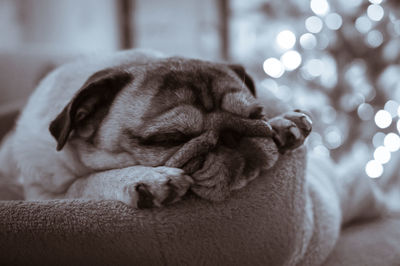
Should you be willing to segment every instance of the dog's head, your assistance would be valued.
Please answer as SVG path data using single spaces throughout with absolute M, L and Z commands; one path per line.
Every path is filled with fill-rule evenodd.
M 91 76 L 50 125 L 50 131 L 57 142 L 57 149 L 61 150 L 66 145 L 77 154 L 84 165 L 92 170 L 103 170 L 138 165 L 156 166 L 163 165 L 185 169 L 199 183 L 212 186 L 206 182 L 216 175 L 221 175 L 219 187 L 223 190 L 228 187 L 238 188 L 245 185 L 238 181 L 239 176 L 246 176 L 249 180 L 256 177 L 262 167 L 267 168 L 275 162 L 278 155 L 276 147 L 270 138 L 271 128 L 262 119 L 262 108 L 255 99 L 255 88 L 252 80 L 241 66 L 174 57 L 162 59 L 139 65 L 127 64 L 97 72 Z M 217 192 L 215 195 L 201 195 L 213 199 L 227 196 Z

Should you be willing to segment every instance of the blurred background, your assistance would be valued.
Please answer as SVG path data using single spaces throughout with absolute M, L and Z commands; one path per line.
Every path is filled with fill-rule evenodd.
M 394 0 L 210 0 L 84 0 L 0 0 L 0 114 L 21 107 L 41 76 L 54 66 L 82 54 L 106 52 L 130 48 L 151 48 L 173 55 L 180 55 L 220 61 L 228 61 L 243 64 L 259 84 L 259 89 L 268 91 L 283 101 L 296 107 L 310 111 L 314 120 L 314 129 L 306 143 L 310 151 L 320 156 L 330 157 L 340 164 L 362 163 L 367 176 L 374 178 L 382 176 L 386 170 L 398 166 L 393 158 L 400 147 L 400 108 L 400 1 Z

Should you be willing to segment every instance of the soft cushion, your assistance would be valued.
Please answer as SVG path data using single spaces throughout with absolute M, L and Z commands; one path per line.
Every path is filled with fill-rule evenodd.
M 296 190 L 291 185 L 291 180 L 302 179 L 304 175 L 304 150 L 298 150 L 292 154 L 281 158 L 275 166 L 247 187 L 234 193 L 230 199 L 220 203 L 211 203 L 197 198 L 191 197 L 171 206 L 147 210 L 134 210 L 118 202 L 106 201 L 63 200 L 38 202 L 8 201 L 0 201 L 0 261 L 11 264 L 15 263 L 40 264 L 44 263 L 72 265 L 78 262 L 98 264 L 182 265 L 281 265 L 290 258 L 295 249 L 293 221 L 290 216 L 285 219 L 277 219 L 282 209 L 291 209 L 296 212 L 296 202 L 288 202 L 283 191 Z

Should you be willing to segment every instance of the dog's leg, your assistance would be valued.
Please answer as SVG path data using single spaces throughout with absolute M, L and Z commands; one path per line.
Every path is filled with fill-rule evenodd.
M 375 218 L 388 213 L 389 207 L 385 194 L 378 182 L 362 174 L 362 168 L 355 165 L 354 168 L 344 171 L 340 171 L 340 166 L 329 160 L 315 155 L 309 155 L 307 171 L 307 181 L 312 190 L 324 197 L 329 199 L 328 205 L 336 204 L 338 209 L 341 224 L 345 224 L 357 219 Z M 325 206 L 327 209 L 329 206 Z
M 102 199 L 119 200 L 133 207 L 142 208 L 149 208 L 155 206 L 161 206 L 179 200 L 187 191 L 193 182 L 191 177 L 184 174 L 183 170 L 175 168 L 165 167 L 156 167 L 134 166 L 121 169 L 110 170 L 92 174 L 86 177 L 77 179 L 70 187 L 65 195 L 66 198 L 79 198 Z

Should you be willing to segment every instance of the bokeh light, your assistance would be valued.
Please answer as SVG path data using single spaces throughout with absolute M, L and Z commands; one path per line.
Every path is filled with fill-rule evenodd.
M 340 102 L 341 108 L 342 108 L 347 112 L 351 112 L 358 108 L 359 105 L 363 103 L 365 99 L 361 93 L 347 93 L 341 97 Z
M 265 72 L 265 73 L 274 78 L 278 78 L 282 76 L 284 74 L 285 70 L 283 65 L 280 60 L 279 60 L 275 58 L 269 58 L 265 60 L 263 64 L 263 69 Z
M 400 148 L 400 138 L 397 134 L 390 132 L 392 133 L 387 134 L 384 139 L 384 146 L 391 152 L 395 152 L 399 150 Z
M 323 63 L 323 68 L 322 73 L 320 77 L 320 82 L 323 87 L 331 89 L 335 87 L 337 83 L 337 68 L 336 61 L 333 56 L 326 55 L 322 57 L 321 56 L 322 65 Z
M 400 54 L 400 39 L 397 38 L 389 41 L 386 44 L 383 51 L 383 57 L 385 61 L 395 63 L 397 58 L 399 58 Z
M 325 22 L 328 28 L 332 30 L 338 30 L 342 25 L 342 18 L 339 14 L 335 13 L 329 13 L 325 18 Z
M 307 61 L 304 66 L 304 69 L 307 73 L 308 74 L 313 77 L 317 77 L 321 75 L 323 71 L 324 64 L 323 63 L 320 59 L 311 59 Z
M 384 138 L 387 136 L 382 132 L 379 132 L 375 133 L 372 139 L 373 146 L 376 148 L 380 146 L 384 145 Z
M 375 4 L 371 4 L 373 5 L 368 6 L 367 13 L 368 17 L 372 20 L 374 21 L 378 21 L 382 20 L 382 19 L 384 15 L 384 10 L 381 5 Z
M 378 127 L 383 129 L 389 127 L 392 122 L 392 118 L 390 114 L 390 113 L 385 110 L 379 110 L 375 115 L 375 122 Z
M 309 33 L 304 33 L 306 34 L 301 35 L 299 41 L 302 48 L 305 49 L 310 50 L 315 48 L 317 44 L 317 40 L 315 36 L 313 34 Z
M 273 95 L 279 99 L 280 100 L 285 102 L 290 101 L 293 95 L 292 89 L 287 86 L 282 85 L 278 85 L 278 84 L 275 80 L 270 78 L 266 78 L 260 83 L 261 87 L 266 89 L 273 93 Z
M 366 103 L 361 103 L 357 109 L 357 113 L 360 119 L 366 121 L 371 120 L 374 114 L 374 112 L 373 108 L 370 104 Z
M 326 143 L 328 148 L 332 149 L 336 149 L 337 148 L 342 144 L 342 135 L 339 129 L 335 126 L 330 126 L 332 127 L 328 127 L 325 131 L 325 137 Z
M 385 164 L 389 162 L 391 157 L 391 156 L 390 152 L 388 148 L 384 146 L 378 146 L 374 152 L 374 156 L 373 154 L 375 160 L 381 164 Z
M 371 47 L 371 48 L 375 48 L 380 46 L 381 45 L 383 41 L 383 37 L 382 33 L 378 30 L 372 30 L 367 34 L 366 41 L 367 45 Z
M 398 120 L 396 124 L 397 129 L 400 134 L 400 120 Z
M 367 175 L 371 178 L 376 178 L 380 177 L 383 173 L 383 166 L 378 162 L 374 160 L 371 160 L 366 164 L 365 171 Z
M 310 3 L 310 7 L 313 12 L 318 15 L 322 16 L 326 14 L 329 10 L 329 3 L 325 0 L 311 0 Z
M 393 27 L 394 33 L 398 36 L 400 36 L 400 20 L 398 20 L 393 23 Z
M 322 21 L 319 17 L 315 16 L 310 16 L 312 17 L 308 17 L 305 21 L 305 26 L 308 31 L 312 33 L 318 33 L 322 30 L 323 26 L 323 22 Z
M 281 58 L 280 59 L 285 68 L 285 70 L 290 71 L 291 71 L 299 67 L 302 61 L 301 55 L 297 51 L 291 50 L 286 52 L 281 56 Z
M 386 102 L 384 106 L 384 110 L 385 110 L 391 114 L 392 118 L 396 116 L 398 111 L 399 105 L 396 101 L 392 100 L 390 100 Z
M 292 31 L 288 30 L 284 30 L 280 32 L 279 33 L 276 38 L 276 41 L 280 48 L 285 49 L 292 49 L 296 42 L 296 37 L 294 33 Z
M 317 155 L 323 157 L 329 157 L 330 155 L 330 151 L 325 146 L 321 144 L 322 145 L 317 145 L 313 148 L 312 152 Z
M 286 3 L 289 8 L 282 9 L 279 1 L 267 1 L 270 9 L 256 11 L 262 14 L 262 19 L 255 19 L 254 30 L 261 39 L 258 50 L 246 59 L 249 66 L 260 57 L 264 60 L 265 77 L 260 75 L 261 80 L 267 78 L 272 85 L 269 90 L 278 98 L 298 108 L 302 108 L 311 112 L 316 122 L 312 133 L 306 143 L 310 151 L 330 157 L 342 167 L 341 163 L 348 158 L 354 158 L 354 163 L 363 163 L 366 171 L 371 177 L 379 177 L 387 167 L 394 168 L 389 163 L 395 164 L 394 153 L 400 151 L 400 16 L 395 1 L 371 0 L 319 0 L 297 1 L 293 0 Z M 286 16 L 271 16 L 271 12 L 277 10 Z M 357 143 L 362 143 L 365 147 L 361 154 Z M 368 166 L 364 163 L 371 159 Z M 274 22 L 272 27 L 269 21 Z
M 323 50 L 324 50 L 329 46 L 330 42 L 330 40 L 329 35 L 322 33 L 320 33 L 318 37 L 318 49 Z
M 372 26 L 372 23 L 369 18 L 365 16 L 360 16 L 362 17 L 357 18 L 355 22 L 355 26 L 358 31 L 363 34 L 364 34 L 371 30 Z
M 329 105 L 323 107 L 321 113 L 321 121 L 325 123 L 326 124 L 330 124 L 334 122 L 336 120 L 337 114 L 336 110 L 331 106 Z
M 382 0 L 369 0 L 370 3 L 375 4 L 381 4 L 382 2 Z

